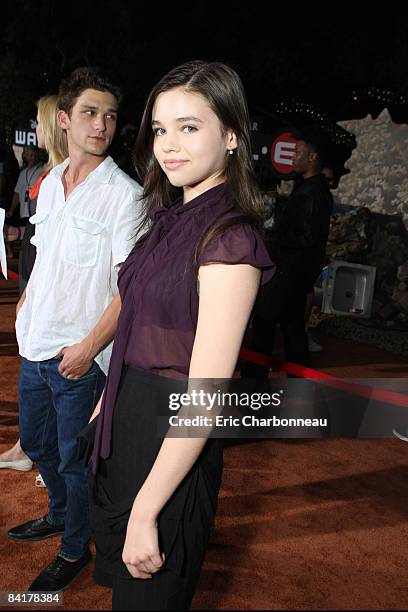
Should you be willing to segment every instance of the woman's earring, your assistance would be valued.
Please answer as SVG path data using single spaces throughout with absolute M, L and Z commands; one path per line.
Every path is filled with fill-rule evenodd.
M 233 155 L 233 151 L 231 148 L 229 151 L 229 155 Z

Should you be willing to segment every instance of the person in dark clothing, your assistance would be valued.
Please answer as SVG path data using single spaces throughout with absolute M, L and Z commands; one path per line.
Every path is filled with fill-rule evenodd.
M 12 147 L 3 143 L 0 147 L 0 207 L 4 209 L 7 212 L 10 206 L 14 191 L 14 188 L 18 178 L 19 172 L 19 167 L 18 162 L 14 154 Z
M 11 206 L 15 187 L 20 171 L 19 166 L 12 147 L 4 143 L 0 143 L 0 207 L 5 210 L 6 215 Z M 13 227 L 8 220 L 4 225 L 4 239 L 8 257 L 13 258 L 13 251 L 10 242 L 20 236 L 20 232 L 18 227 Z
M 269 253 L 278 270 L 271 281 L 262 287 L 254 309 L 252 350 L 269 355 L 273 352 L 276 326 L 280 324 L 284 340 L 285 359 L 290 362 L 308 366 L 308 341 L 305 329 L 304 315 L 307 294 L 323 268 L 331 214 L 333 206 L 333 199 L 325 178 L 321 173 L 327 146 L 325 137 L 317 129 L 306 129 L 297 135 L 298 139 L 292 168 L 300 177 L 291 194 L 278 224 L 275 225 L 269 235 Z M 246 362 L 241 374 L 245 377 L 261 378 L 269 376 L 269 368 Z

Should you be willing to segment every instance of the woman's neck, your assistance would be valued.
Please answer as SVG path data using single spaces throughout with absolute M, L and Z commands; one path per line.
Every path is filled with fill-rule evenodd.
M 201 195 L 210 189 L 217 186 L 221 184 L 225 181 L 225 176 L 224 175 L 220 176 L 210 177 L 199 183 L 199 184 L 191 186 L 183 186 L 183 204 L 187 204 L 192 200 Z

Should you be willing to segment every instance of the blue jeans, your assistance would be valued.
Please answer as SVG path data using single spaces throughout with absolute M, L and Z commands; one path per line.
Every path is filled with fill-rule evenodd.
M 69 560 L 76 560 L 84 554 L 89 544 L 91 534 L 87 485 L 89 469 L 76 459 L 76 436 L 86 426 L 103 390 L 106 377 L 95 361 L 86 374 L 78 380 L 68 380 L 57 371 L 60 360 L 55 358 L 40 362 L 33 362 L 23 358 L 20 371 L 19 390 L 20 424 L 20 434 L 21 446 L 24 451 L 37 466 L 47 487 L 49 496 L 49 511 L 46 519 L 52 524 L 57 525 L 66 524 L 61 543 L 61 556 Z

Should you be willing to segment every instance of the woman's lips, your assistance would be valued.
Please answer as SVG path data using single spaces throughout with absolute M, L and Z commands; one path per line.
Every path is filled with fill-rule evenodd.
M 166 169 L 171 170 L 175 170 L 179 168 L 187 163 L 187 160 L 166 160 L 168 161 L 164 161 L 164 166 L 165 164 Z

